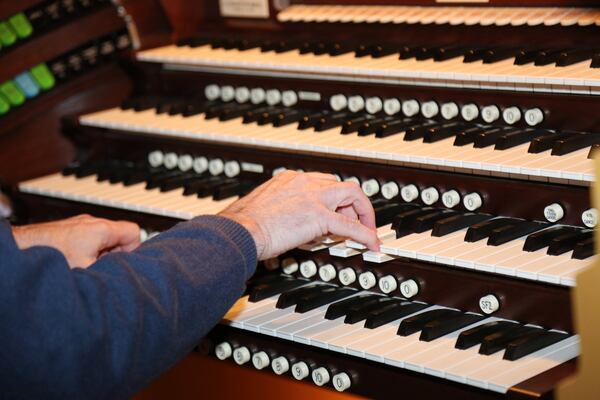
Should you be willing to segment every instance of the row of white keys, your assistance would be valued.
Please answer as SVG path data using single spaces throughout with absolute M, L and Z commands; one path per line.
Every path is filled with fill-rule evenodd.
M 466 350 L 461 350 L 454 347 L 460 332 L 498 319 L 493 317 L 487 318 L 429 342 L 419 341 L 420 332 L 407 336 L 396 335 L 401 321 L 413 315 L 445 307 L 433 306 L 374 329 L 363 328 L 362 323 L 350 325 L 343 322 L 344 316 L 332 321 L 323 319 L 328 305 L 320 307 L 304 314 L 295 313 L 293 306 L 286 309 L 274 309 L 277 296 L 257 303 L 248 303 L 246 297 L 239 300 L 224 318 L 225 322 L 233 326 L 340 352 L 435 376 L 500 392 L 505 392 L 512 386 L 573 358 L 578 355 L 578 338 L 574 336 L 533 353 L 516 361 L 508 361 L 503 359 L 504 350 L 491 355 L 478 354 L 479 346 L 474 346 Z
M 378 75 L 412 78 L 438 79 L 443 81 L 514 82 L 519 83 L 524 82 L 534 84 L 565 84 L 564 78 L 568 79 L 568 84 L 585 86 L 600 78 L 600 73 L 589 67 L 589 60 L 569 66 L 558 68 L 553 66 L 515 65 L 513 58 L 490 64 L 472 63 L 464 63 L 461 56 L 443 61 L 407 59 L 400 60 L 396 54 L 376 59 L 369 57 L 356 58 L 352 52 L 334 57 L 327 55 L 301 54 L 296 50 L 280 53 L 269 52 L 265 53 L 256 48 L 242 51 L 235 49 L 228 50 L 214 49 L 207 45 L 195 48 L 171 46 L 141 54 L 139 59 L 153 61 L 198 63 L 214 66 L 233 66 L 257 69 L 270 68 L 285 70 L 307 71 L 327 74 L 331 73 L 354 76 L 363 76 Z
M 196 215 L 217 213 L 234 201 L 236 197 L 216 201 L 209 197 L 200 199 L 195 196 L 183 196 L 183 188 L 166 192 L 162 192 L 157 188 L 150 190 L 145 189 L 145 182 L 129 186 L 125 186 L 120 183 L 98 182 L 94 175 L 83 178 L 77 178 L 73 176 L 64 176 L 56 174 L 30 182 L 25 182 L 20 185 L 22 191 L 34 190 L 39 194 L 44 194 L 68 200 L 81 201 L 106 206 L 153 213 L 163 215 L 171 215 L 185 219 L 189 219 Z
M 403 141 L 403 133 L 377 140 L 371 136 L 363 137 L 356 134 L 340 135 L 338 127 L 318 133 L 311 129 L 302 131 L 297 130 L 294 123 L 282 127 L 260 126 L 253 124 L 242 124 L 241 118 L 229 121 L 207 120 L 199 116 L 187 118 L 176 116 L 157 115 L 152 111 L 137 113 L 126 111 L 120 117 L 117 113 L 109 115 L 98 115 L 85 117 L 81 120 L 98 126 L 98 119 L 107 121 L 104 125 L 148 132 L 197 136 L 202 139 L 241 143 L 252 143 L 258 145 L 287 149 L 385 160 L 390 159 L 395 161 L 473 170 L 486 174 L 499 172 L 561 179 L 582 180 L 591 180 L 593 163 L 587 158 L 589 147 L 563 156 L 551 156 L 551 150 L 537 154 L 528 153 L 528 143 L 506 150 L 494 150 L 492 146 L 482 149 L 475 149 L 472 144 L 458 147 L 453 145 L 455 138 L 449 138 L 432 144 L 426 144 L 419 140 L 412 142 Z

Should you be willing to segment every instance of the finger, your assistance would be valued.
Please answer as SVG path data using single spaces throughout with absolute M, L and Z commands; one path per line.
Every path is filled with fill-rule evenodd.
M 124 251 L 131 251 L 137 248 L 140 244 L 140 229 L 138 225 L 132 222 L 124 221 L 109 222 L 109 229 L 104 241 L 104 249 L 98 249 L 102 251 L 118 247 L 119 247 Z
M 357 185 L 351 182 L 342 182 L 340 183 L 335 183 L 325 188 L 322 199 L 327 208 L 333 211 L 340 207 L 351 206 L 357 214 L 359 221 L 369 228 L 375 229 L 375 214 L 371 203 L 368 198 Z
M 379 240 L 376 234 L 376 231 L 368 228 L 356 220 L 351 219 L 339 213 L 331 212 L 327 212 L 327 227 L 330 234 L 342 236 L 351 238 L 353 240 L 363 244 L 373 251 L 379 251 Z
M 359 219 L 357 214 L 353 207 L 349 206 L 344 206 L 346 207 L 340 207 L 335 211 L 353 220 L 357 220 Z

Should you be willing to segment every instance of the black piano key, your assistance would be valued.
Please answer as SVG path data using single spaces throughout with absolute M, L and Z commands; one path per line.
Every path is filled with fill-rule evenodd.
M 434 61 L 444 61 L 461 56 L 463 56 L 467 48 L 460 46 L 447 46 L 449 47 L 444 46 L 436 49 L 433 55 Z
M 292 110 L 287 110 L 283 111 L 277 116 L 273 122 L 274 127 L 279 127 L 299 122 L 303 117 L 308 112 L 304 110 L 294 109 L 290 109 Z
M 497 320 L 479 325 L 460 333 L 455 345 L 455 348 L 460 349 L 467 349 L 479 344 L 483 341 L 485 337 L 498 332 L 514 329 L 520 326 L 516 323 L 505 321 L 501 321 Z
M 382 44 L 378 45 L 372 45 L 369 50 L 370 56 L 374 58 L 380 58 L 399 53 L 399 50 L 397 45 Z
M 310 284 L 312 285 L 304 286 L 288 291 L 280 295 L 276 304 L 276 308 L 282 309 L 287 308 L 294 305 L 299 301 L 301 297 L 316 293 L 319 293 L 327 289 L 332 288 L 332 286 L 319 284 Z
M 262 113 L 256 122 L 257 122 L 258 125 L 264 125 L 271 124 L 278 118 L 280 114 L 286 111 L 284 108 L 277 107 L 273 107 L 273 108 L 269 110 Z
M 575 228 L 562 226 L 552 226 L 548 228 L 534 233 L 528 236 L 523 247 L 523 251 L 531 252 L 539 250 L 550 245 L 552 240 L 557 237 L 561 236 L 567 233 L 573 232 Z
M 408 118 L 402 119 L 395 119 L 384 124 L 380 126 L 376 133 L 376 138 L 383 138 L 391 136 L 397 134 L 402 133 L 409 129 L 413 127 L 417 127 L 422 125 L 422 121 L 418 121 Z
M 539 49 L 533 50 L 521 49 L 523 50 L 518 51 L 516 55 L 515 56 L 515 60 L 514 64 L 517 65 L 523 65 L 534 62 L 540 51 L 544 51 Z
M 547 135 L 551 133 L 542 130 L 534 129 L 526 129 L 524 130 L 519 130 L 508 133 L 500 137 L 496 142 L 495 146 L 495 150 L 505 150 L 511 148 L 530 142 L 535 139 Z
M 515 327 L 510 327 L 513 329 L 508 329 L 490 334 L 485 337 L 482 342 L 479 351 L 480 354 L 486 355 L 490 355 L 506 348 L 509 343 L 519 338 L 537 331 L 541 331 L 543 329 L 527 326 L 518 325 Z
M 484 133 L 488 131 L 498 129 L 493 127 L 485 126 L 474 126 L 463 130 L 456 135 L 455 140 L 453 144 L 455 146 L 462 146 L 473 143 L 479 134 Z
M 432 230 L 436 222 L 447 218 L 455 215 L 458 211 L 443 209 L 435 213 L 428 214 L 417 218 L 414 221 L 411 228 L 414 233 L 421 233 L 427 231 Z
M 363 124 L 372 120 L 376 118 L 368 113 L 363 115 L 359 115 L 345 121 L 342 127 L 341 134 L 348 134 L 353 133 L 358 131 Z
M 507 360 L 514 361 L 551 345 L 559 342 L 569 337 L 569 334 L 560 332 L 539 330 L 519 338 L 511 342 L 507 346 L 503 358 Z
M 261 43 L 260 42 L 256 40 L 244 39 L 237 39 L 239 40 L 235 40 L 233 44 L 235 49 L 236 48 L 242 51 L 253 49 L 259 47 Z
M 480 321 L 486 317 L 482 315 L 469 313 L 458 313 L 460 314 L 450 317 L 432 321 L 426 324 L 421 332 L 419 340 L 428 342 L 455 331 Z
M 424 207 L 422 208 L 418 208 L 403 212 L 397 215 L 393 220 L 391 228 L 396 231 L 396 237 L 399 238 L 406 235 L 413 233 L 411 229 L 414 222 L 416 218 L 423 216 L 428 214 L 437 213 L 437 209 L 430 207 Z
M 314 113 L 303 116 L 299 121 L 298 129 L 303 130 L 315 127 L 321 120 L 321 119 L 326 118 L 331 115 L 330 111 L 324 110 L 326 111 L 318 112 Z
M 593 232 L 592 230 L 583 230 L 583 231 L 568 233 L 559 236 L 552 239 L 547 251 L 548 255 L 560 255 L 573 250 L 577 243 L 581 242 L 587 239 L 592 238 Z
M 148 170 L 142 169 L 131 171 L 125 175 L 121 179 L 121 183 L 125 186 L 129 186 L 141 183 L 146 181 L 150 173 Z
M 332 320 L 339 318 L 348 314 L 352 311 L 365 307 L 371 304 L 375 304 L 378 299 L 386 299 L 387 297 L 380 296 L 372 294 L 360 294 L 360 295 L 351 297 L 331 304 L 329 305 L 325 314 L 325 319 Z
M 427 323 L 434 321 L 440 321 L 454 317 L 463 313 L 459 311 L 448 309 L 434 309 L 436 310 L 426 311 L 413 316 L 405 318 L 400 324 L 397 334 L 401 336 L 408 336 L 424 329 Z
M 417 303 L 402 301 L 396 301 L 390 304 L 386 304 L 382 307 L 376 310 L 371 311 L 367 316 L 364 327 L 369 329 L 373 329 L 404 317 L 422 310 L 430 306 L 422 303 Z
M 551 155 L 564 155 L 581 149 L 587 147 L 600 143 L 600 134 L 584 133 L 577 133 L 568 138 L 560 139 L 555 142 L 552 148 Z
M 248 111 L 244 114 L 243 119 L 243 123 L 245 124 L 257 122 L 265 112 L 268 112 L 275 109 L 275 107 L 273 106 L 262 106 Z
M 365 122 L 359 127 L 358 132 L 358 136 L 367 136 L 376 133 L 380 128 L 383 124 L 388 123 L 394 120 L 394 117 L 387 116 L 385 117 L 377 117 L 369 120 Z
M 333 43 L 329 45 L 328 50 L 328 54 L 333 57 L 345 54 L 347 54 L 354 51 L 354 49 L 351 45 L 340 43 Z
M 403 302 L 402 301 L 385 296 L 379 296 L 376 300 L 365 305 L 352 310 L 348 312 L 344 319 L 344 324 L 355 324 L 361 321 L 366 320 L 369 315 L 390 305 Z
M 194 116 L 203 113 L 205 109 L 211 106 L 216 104 L 216 102 L 212 101 L 207 102 L 195 99 L 197 100 L 192 100 L 187 103 L 184 108 L 182 112 L 182 116 L 186 118 Z
M 284 53 L 292 50 L 299 49 L 300 45 L 301 44 L 291 40 L 289 41 L 277 41 L 273 49 L 276 53 Z
M 281 293 L 295 289 L 307 283 L 308 282 L 296 279 L 279 279 L 272 282 L 264 283 L 255 286 L 250 290 L 249 297 L 249 302 L 257 302 L 276 295 Z
M 489 49 L 487 48 L 472 48 L 465 51 L 463 62 L 466 63 L 470 63 L 483 60 L 484 57 Z
M 170 115 L 183 115 L 184 112 L 187 108 L 188 100 L 182 99 L 178 99 L 172 103 L 171 107 L 168 111 L 169 116 Z
M 512 225 L 503 226 L 497 228 L 492 231 L 488 238 L 487 245 L 494 246 L 498 246 L 542 229 L 549 225 L 546 223 L 531 221 L 525 221 Z
M 513 128 L 496 128 L 488 130 L 477 135 L 474 140 L 474 148 L 483 148 L 488 146 L 495 145 L 498 140 L 503 136 L 511 133 L 518 132 L 518 130 Z
M 400 54 L 399 59 L 404 60 L 412 58 L 415 58 L 417 54 L 419 51 L 423 46 L 402 46 L 398 49 Z
M 520 49 L 510 48 L 496 48 L 492 49 L 488 49 L 484 54 L 482 58 L 484 64 L 494 63 L 510 59 L 516 56 Z
M 205 118 L 207 119 L 211 119 L 216 118 L 220 116 L 220 114 L 229 109 L 232 109 L 236 108 L 237 103 L 219 103 L 219 104 L 209 107 L 205 110 Z
M 227 121 L 242 117 L 250 110 L 255 108 L 255 106 L 251 104 L 240 104 L 238 105 L 224 110 L 220 113 L 218 117 L 220 121 Z
M 358 44 L 354 50 L 354 54 L 356 58 L 362 58 L 360 57 L 370 56 L 371 52 L 371 45 L 365 44 Z
M 176 176 L 170 179 L 163 180 L 159 185 L 160 191 L 165 192 L 171 191 L 183 187 L 188 182 L 199 176 L 194 172 L 190 173 L 187 173 Z
M 423 139 L 428 130 L 432 128 L 439 127 L 443 124 L 437 123 L 434 121 L 426 121 L 418 126 L 414 126 L 410 128 L 406 129 L 405 134 L 403 140 L 406 141 L 411 141 L 419 139 Z
M 546 151 L 552 149 L 556 141 L 568 138 L 572 136 L 572 133 L 560 132 L 549 132 L 548 134 L 532 140 L 528 149 L 528 153 L 538 153 Z
M 595 157 L 595 153 L 600 149 L 600 144 L 594 144 L 593 147 L 592 145 L 588 154 L 588 159 L 593 159 L 591 158 Z
M 169 170 L 171 171 L 166 171 L 159 173 L 150 175 L 147 180 L 146 187 L 147 191 L 155 188 L 159 188 L 162 183 L 173 178 L 181 176 L 184 172 L 177 170 Z
M 432 232 L 432 236 L 436 237 L 440 237 L 457 231 L 468 227 L 483 221 L 489 220 L 493 216 L 485 214 L 466 213 L 464 214 L 455 215 L 435 222 Z
M 204 198 L 213 196 L 215 192 L 219 187 L 231 184 L 237 181 L 234 179 L 228 179 L 223 177 L 218 177 L 221 178 L 213 182 L 208 182 L 200 186 L 197 191 L 197 198 Z
M 590 68 L 600 68 L 600 52 L 596 52 L 592 58 L 591 65 L 590 63 Z
M 423 137 L 424 143 L 434 143 L 451 137 L 456 135 L 460 132 L 469 129 L 468 125 L 458 122 L 450 122 L 434 127 L 430 127 L 425 133 Z
M 300 54 L 305 54 L 314 53 L 319 50 L 318 49 L 319 43 L 315 42 L 307 41 L 301 41 L 298 46 L 298 50 Z
M 440 49 L 440 46 L 432 47 L 421 46 L 415 50 L 415 59 L 419 61 L 422 61 L 430 59 L 434 59 L 437 53 Z
M 475 242 L 488 237 L 495 229 L 505 226 L 512 226 L 517 224 L 523 222 L 523 220 L 505 217 L 501 217 L 499 218 L 489 219 L 473 225 L 469 227 L 465 236 L 465 242 Z
M 236 182 L 229 185 L 224 185 L 217 188 L 213 194 L 213 200 L 221 200 L 236 196 L 243 196 L 247 194 L 253 190 L 253 189 L 259 184 L 251 181 L 244 181 L 240 182 Z
M 594 238 L 592 237 L 587 239 L 576 244 L 574 248 L 572 258 L 577 259 L 585 259 L 594 256 Z
M 353 289 L 345 288 L 330 287 L 330 289 L 325 290 L 318 294 L 310 295 L 300 298 L 296 305 L 295 312 L 300 313 L 304 313 L 338 300 L 342 299 L 357 293 L 357 291 Z
M 574 49 L 561 52 L 556 62 L 556 67 L 563 67 L 572 65 L 581 62 L 592 59 L 594 55 L 594 51 L 590 49 Z
M 350 114 L 343 112 L 337 112 L 323 117 L 319 119 L 315 125 L 314 130 L 318 132 L 324 131 L 330 129 L 342 126 L 346 120 L 350 117 Z
M 413 209 L 418 208 L 418 205 L 414 204 L 406 203 L 395 203 L 386 201 L 382 204 L 377 206 L 373 204 L 376 218 L 376 226 L 380 227 L 391 223 L 396 216 L 401 213 Z
M 534 61 L 534 66 L 547 66 L 545 65 L 555 64 L 558 60 L 561 54 L 565 50 L 557 49 L 552 49 L 548 50 L 542 50 L 538 52 Z
M 197 176 L 199 177 L 189 181 L 184 185 L 184 190 L 183 195 L 186 196 L 193 195 L 197 195 L 198 191 L 202 187 L 207 183 L 212 182 L 221 181 L 222 179 L 218 177 L 210 176 Z

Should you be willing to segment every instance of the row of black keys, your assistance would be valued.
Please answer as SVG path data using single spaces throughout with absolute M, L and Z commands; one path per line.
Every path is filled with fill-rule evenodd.
M 259 176 L 255 179 L 229 178 L 225 176 L 213 176 L 207 173 L 199 174 L 195 172 L 183 172 L 179 170 L 168 170 L 164 168 L 153 168 L 127 161 L 118 161 L 114 160 L 106 161 L 102 161 L 83 163 L 74 162 L 68 165 L 63 171 L 63 175 L 73 175 L 79 178 L 96 175 L 98 182 L 107 181 L 114 184 L 119 183 L 128 186 L 145 182 L 147 191 L 158 188 L 162 193 L 183 188 L 186 196 L 195 195 L 201 198 L 212 196 L 214 200 L 221 200 L 236 196 L 242 196 L 248 193 L 262 182 Z
M 307 281 L 283 276 L 267 275 L 250 284 L 248 292 L 250 301 L 255 302 L 280 294 L 275 307 L 282 309 L 293 306 L 296 313 L 304 313 L 328 305 L 325 318 L 331 320 L 344 317 L 344 323 L 353 324 L 363 321 L 365 328 L 373 329 L 402 318 L 397 334 L 401 336 L 408 336 L 421 331 L 419 340 L 429 342 L 487 318 L 482 315 L 444 308 L 418 312 L 429 307 L 427 304 L 408 301 L 404 299 L 390 297 L 367 293 L 359 294 L 353 289 L 320 284 L 307 284 Z M 507 321 L 495 321 L 478 325 L 459 334 L 455 347 L 459 349 L 467 349 L 476 345 L 480 345 L 479 353 L 486 356 L 505 349 L 504 358 L 508 360 L 516 360 L 568 337 L 566 333 L 557 332 Z
M 547 255 L 560 255 L 573 250 L 572 258 L 583 259 L 593 256 L 594 252 L 593 230 L 571 226 L 559 225 L 552 226 L 544 222 L 526 220 L 508 217 L 500 217 L 496 218 L 488 214 L 464 212 L 442 208 L 426 207 L 410 203 L 402 203 L 396 204 L 389 202 L 375 201 L 373 205 L 376 213 L 377 226 L 383 226 L 391 222 L 397 238 L 411 234 L 431 231 L 432 236 L 439 237 L 467 228 L 464 240 L 468 242 L 475 242 L 480 240 L 487 239 L 487 245 L 498 246 L 528 235 L 524 244 L 523 251 L 532 252 L 548 247 Z
M 260 48 L 263 53 L 272 51 L 277 53 L 298 50 L 300 54 L 308 54 L 337 56 L 350 53 L 354 53 L 357 58 L 366 57 L 379 58 L 397 54 L 400 60 L 415 59 L 420 61 L 431 60 L 440 62 L 459 57 L 463 57 L 463 62 L 468 63 L 480 61 L 486 64 L 490 64 L 514 58 L 514 65 L 525 65 L 531 63 L 537 66 L 555 65 L 561 67 L 572 65 L 587 60 L 591 60 L 590 68 L 600 68 L 600 49 L 581 48 L 543 49 L 505 48 L 485 47 L 481 48 L 461 45 L 446 46 L 383 44 L 358 44 L 334 42 L 295 40 L 258 40 L 231 38 L 192 38 L 179 41 L 176 45 L 195 47 L 209 45 L 214 48 L 245 50 Z
M 552 155 L 565 155 L 584 148 L 600 145 L 600 135 L 566 131 L 559 132 L 550 130 L 492 126 L 473 123 L 424 120 L 382 115 L 360 114 L 347 112 L 319 111 L 272 106 L 261 106 L 231 102 L 207 101 L 179 98 L 169 98 L 157 96 L 141 96 L 128 99 L 121 105 L 124 110 L 132 109 L 136 111 L 156 110 L 157 114 L 182 115 L 186 117 L 202 114 L 208 119 L 218 118 L 222 122 L 242 117 L 244 123 L 270 124 L 277 127 L 297 123 L 299 130 L 312 129 L 317 132 L 339 128 L 341 134 L 356 134 L 363 136 L 374 135 L 377 139 L 404 133 L 403 141 L 421 140 L 425 143 L 433 143 L 454 137 L 454 146 L 463 146 L 472 144 L 476 148 L 484 148 L 490 146 L 503 151 L 529 142 L 528 153 L 539 153 L 552 149 Z M 589 156 L 591 158 L 595 150 L 591 149 Z

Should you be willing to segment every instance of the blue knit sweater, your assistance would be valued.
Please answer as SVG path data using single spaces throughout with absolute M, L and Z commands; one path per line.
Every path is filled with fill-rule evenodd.
M 252 237 L 243 227 L 228 219 L 214 216 L 203 216 L 183 223 L 147 242 L 134 252 L 106 254 L 88 269 L 70 269 L 63 255 L 53 248 L 34 247 L 21 252 L 17 247 L 8 224 L 0 221 L 0 398 L 126 398 L 136 393 L 187 354 L 218 321 L 243 292 L 246 280 L 254 273 L 256 265 L 256 249 Z

